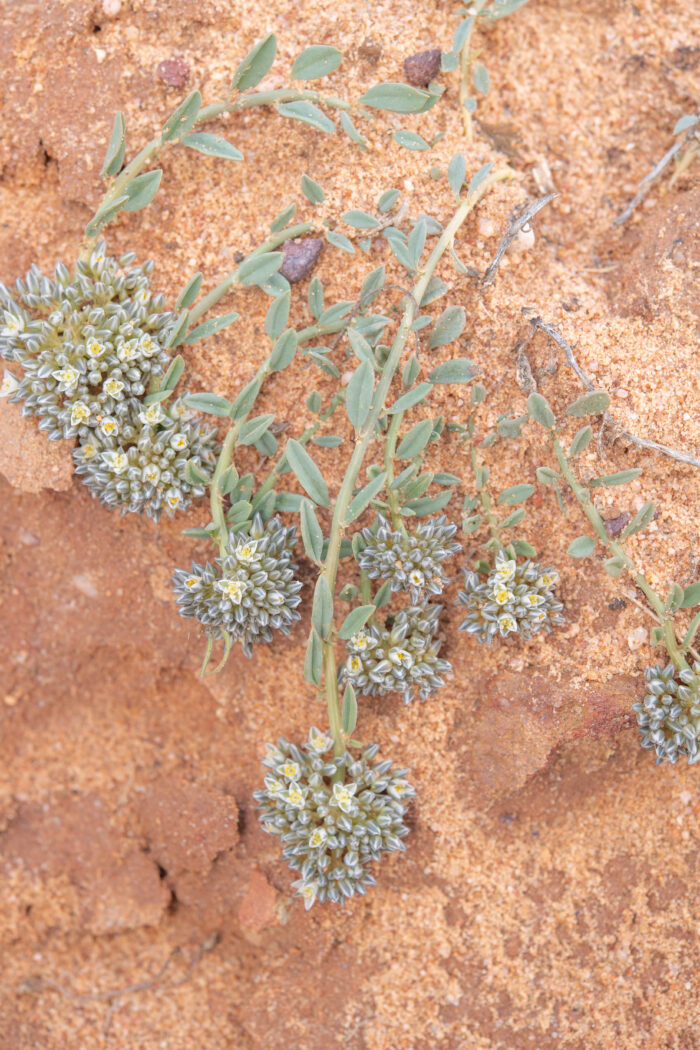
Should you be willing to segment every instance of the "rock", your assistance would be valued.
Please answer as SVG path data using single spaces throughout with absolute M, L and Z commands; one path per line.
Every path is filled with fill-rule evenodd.
M 403 66 L 406 79 L 409 84 L 418 87 L 426 87 L 441 69 L 441 49 L 431 49 L 411 55 L 404 60 Z
M 606 519 L 604 523 L 607 534 L 613 538 L 619 536 L 631 519 L 631 515 L 627 512 L 623 512 L 615 517 Z
M 35 420 L 21 415 L 19 404 L 10 402 L 3 397 L 0 401 L 0 471 L 15 488 L 28 493 L 37 493 L 45 489 L 64 491 L 72 488 L 73 465 L 70 441 L 50 441 L 44 432 L 39 431 Z
M 175 876 L 184 871 L 202 874 L 208 872 L 217 854 L 230 850 L 238 840 L 238 810 L 233 798 L 220 792 L 191 783 L 175 774 L 162 778 L 149 786 L 137 807 L 138 816 L 148 843 L 150 854 L 169 875 Z
M 65 894 L 68 910 L 77 910 L 78 915 L 67 919 L 69 925 L 81 925 L 94 934 L 112 933 L 158 924 L 170 899 L 169 891 L 160 879 L 157 867 L 138 847 L 137 843 L 110 825 L 107 807 L 99 797 L 91 795 L 59 800 L 49 806 L 22 806 L 0 841 L 0 860 L 6 874 L 21 866 L 28 874 L 38 877 L 50 888 L 62 879 L 67 888 L 72 885 L 74 892 Z
M 175 88 L 183 88 L 187 83 L 190 76 L 190 66 L 182 57 L 174 57 L 162 61 L 158 64 L 156 71 L 158 78 L 168 86 Z
M 299 282 L 309 275 L 318 261 L 324 242 L 318 238 L 308 237 L 286 242 L 282 246 L 284 258 L 281 268 L 278 272 L 292 284 Z
M 248 890 L 238 912 L 239 921 L 244 928 L 254 933 L 258 933 L 267 926 L 275 924 L 278 920 L 276 905 L 277 894 L 265 877 L 258 869 L 254 869 L 251 874 Z

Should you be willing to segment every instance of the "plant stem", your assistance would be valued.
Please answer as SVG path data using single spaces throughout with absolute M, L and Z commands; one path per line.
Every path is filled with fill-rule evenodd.
M 225 557 L 228 537 L 228 529 L 223 504 L 224 495 L 221 489 L 221 481 L 224 474 L 229 467 L 242 421 L 230 428 L 223 443 L 210 484 L 210 504 L 212 520 L 217 525 L 216 539 L 218 544 L 221 557 Z
M 563 476 L 595 531 L 598 538 L 611 553 L 618 558 L 647 599 L 656 614 L 663 632 L 664 645 L 675 667 L 679 670 L 688 669 L 688 664 L 676 639 L 673 618 L 667 614 L 664 602 L 654 590 L 644 575 L 640 572 L 632 558 L 627 554 L 622 545 L 608 535 L 602 518 L 592 501 L 587 488 L 579 482 L 571 468 L 565 452 L 557 437 L 552 433 L 554 451 Z
M 356 444 L 336 499 L 327 552 L 322 571 L 326 578 L 331 594 L 334 595 L 342 539 L 347 523 L 347 513 L 360 470 L 380 416 L 384 410 L 391 383 L 399 367 L 402 353 L 411 334 L 411 326 L 430 279 L 444 253 L 452 243 L 459 228 L 479 201 L 496 183 L 513 175 L 509 168 L 490 175 L 461 203 L 450 222 L 444 229 L 424 266 L 420 277 L 407 301 L 401 322 L 372 399 L 371 407 L 366 419 L 356 434 Z M 322 639 L 324 676 L 330 726 L 336 755 L 342 755 L 346 748 L 340 713 L 335 655 L 333 642 L 334 628 L 332 621 L 327 637 Z
M 479 465 L 477 461 L 476 451 L 472 443 L 470 450 L 470 457 L 479 499 L 481 504 L 484 515 L 488 523 L 490 532 L 496 548 L 503 550 L 505 547 L 498 526 L 498 521 L 496 516 L 493 512 L 490 494 L 484 485 L 478 485 L 478 469 Z
M 392 522 L 394 529 L 399 529 L 405 536 L 406 530 L 400 511 L 399 493 L 391 488 L 394 478 L 394 461 L 398 436 L 403 419 L 405 413 L 401 412 L 393 414 L 391 423 L 387 431 L 384 454 L 384 464 L 386 475 L 385 485 Z
M 469 81 L 469 70 L 471 61 L 470 50 L 470 39 L 476 21 L 473 17 L 461 53 L 459 95 L 459 104 L 463 119 L 464 130 L 466 138 L 470 144 L 473 140 L 473 127 L 471 114 L 466 107 L 466 103 L 470 95 L 468 87 Z

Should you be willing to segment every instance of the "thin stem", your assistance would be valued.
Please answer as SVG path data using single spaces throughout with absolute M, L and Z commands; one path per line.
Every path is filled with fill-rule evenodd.
M 505 549 L 498 525 L 498 520 L 496 516 L 493 512 L 490 494 L 484 485 L 479 485 L 478 465 L 476 451 L 472 443 L 470 450 L 470 457 L 476 485 L 478 497 L 482 507 L 483 513 L 487 521 L 491 535 L 497 549 Z
M 385 485 L 393 528 L 398 529 L 405 535 L 406 529 L 400 511 L 400 504 L 399 493 L 391 487 L 394 480 L 394 461 L 398 436 L 403 419 L 405 413 L 401 412 L 393 414 L 391 423 L 387 431 L 384 454 L 384 464 L 386 475 Z
M 647 599 L 656 614 L 663 632 L 664 645 L 675 667 L 679 670 L 687 669 L 689 666 L 676 639 L 673 618 L 667 614 L 664 602 L 638 568 L 621 544 L 608 535 L 602 518 L 592 501 L 587 488 L 578 481 L 571 468 L 563 448 L 556 436 L 552 433 L 554 451 L 563 476 L 595 531 L 598 538 L 611 553 L 618 558 Z
M 468 88 L 469 80 L 469 70 L 471 62 L 470 47 L 471 35 L 476 21 L 474 17 L 469 29 L 461 52 L 460 71 L 459 98 L 460 111 L 462 113 L 465 136 L 470 144 L 473 140 L 473 126 L 471 114 L 467 108 L 466 103 L 469 97 L 469 92 Z
M 216 537 L 221 557 L 225 557 L 228 537 L 228 529 L 223 504 L 224 494 L 221 489 L 221 481 L 223 476 L 230 464 L 242 421 L 230 428 L 223 443 L 210 485 L 210 504 L 212 519 L 217 528 Z
M 511 170 L 506 169 L 489 175 L 474 192 L 465 198 L 442 233 L 426 262 L 421 275 L 407 301 L 401 322 L 375 391 L 368 416 L 356 434 L 356 444 L 336 499 L 327 552 L 322 571 L 326 577 L 331 594 L 334 595 L 342 540 L 347 524 L 347 513 L 360 470 L 380 416 L 384 410 L 391 383 L 399 367 L 402 353 L 411 334 L 411 327 L 431 277 L 444 253 L 452 243 L 459 228 L 479 201 L 497 182 L 514 176 Z M 346 746 L 341 720 L 337 683 L 337 672 L 333 642 L 334 628 L 332 621 L 328 635 L 322 642 L 324 653 L 323 664 L 329 719 L 336 755 L 344 754 Z

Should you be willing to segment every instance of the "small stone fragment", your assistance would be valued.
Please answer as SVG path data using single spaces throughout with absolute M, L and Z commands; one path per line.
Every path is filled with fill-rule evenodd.
M 403 65 L 405 77 L 409 84 L 418 87 L 426 87 L 440 70 L 441 62 L 441 50 L 436 48 L 411 55 L 405 59 Z
M 608 519 L 604 522 L 606 531 L 610 537 L 614 537 L 619 536 L 631 519 L 631 515 L 627 512 L 623 512 L 616 517 Z
M 648 643 L 649 635 L 646 628 L 641 626 L 631 630 L 628 634 L 628 646 L 631 651 L 635 651 Z
M 175 57 L 160 62 L 156 70 L 158 78 L 170 87 L 177 88 L 181 88 L 185 86 L 189 79 L 190 73 L 190 66 L 183 58 Z
M 317 262 L 323 246 L 323 241 L 318 238 L 309 237 L 286 242 L 281 246 L 285 258 L 278 273 L 293 284 L 302 280 L 310 274 Z

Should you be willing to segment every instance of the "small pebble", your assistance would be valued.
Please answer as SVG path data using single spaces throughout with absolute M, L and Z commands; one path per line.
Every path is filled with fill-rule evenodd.
M 631 513 L 623 512 L 615 517 L 608 519 L 604 522 L 606 531 L 610 537 L 616 537 L 622 532 L 631 519 Z
M 122 4 L 122 0 L 103 0 L 102 5 L 103 12 L 106 16 L 111 17 L 116 16 L 121 10 Z
M 408 83 L 417 87 L 426 87 L 440 70 L 441 60 L 441 49 L 432 49 L 411 55 L 405 59 L 403 65 L 405 77 Z
M 628 646 L 631 651 L 635 651 L 645 645 L 648 641 L 648 630 L 644 627 L 637 627 L 629 632 L 628 637 Z
M 190 66 L 184 59 L 177 57 L 160 61 L 156 71 L 158 78 L 170 87 L 181 88 L 188 82 L 190 74 Z
M 318 238 L 309 237 L 286 242 L 281 246 L 284 254 L 284 260 L 278 272 L 292 284 L 299 282 L 309 275 L 318 261 L 324 242 Z

